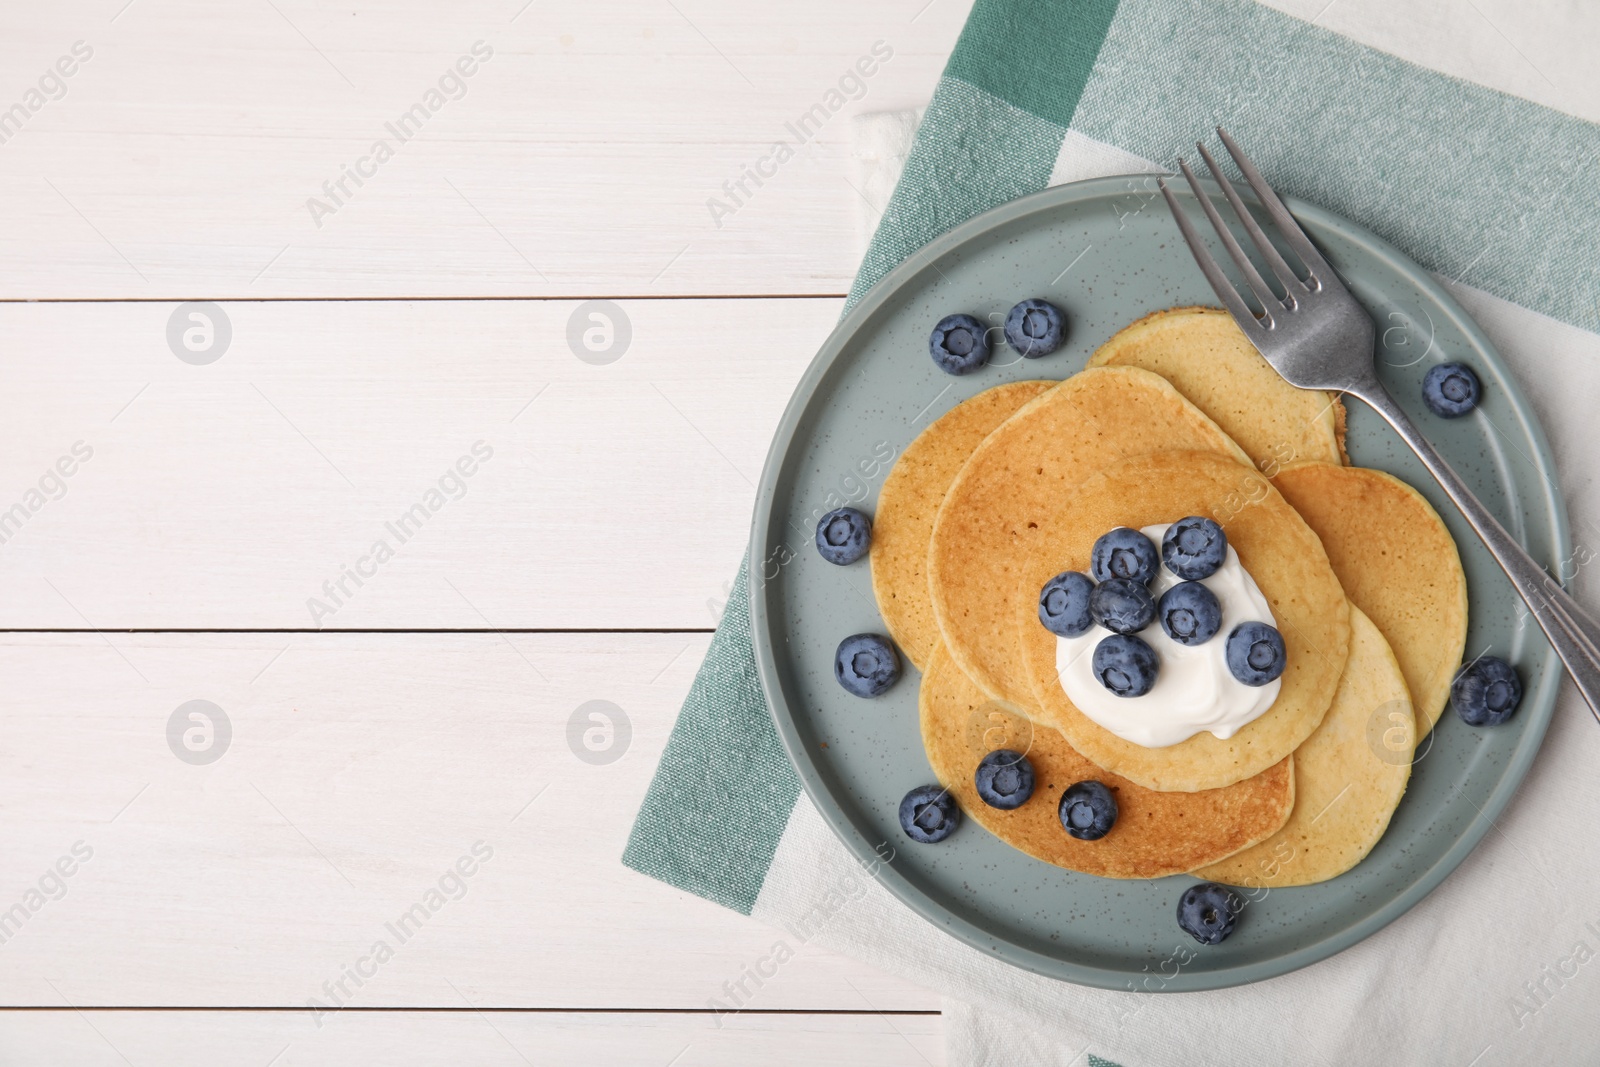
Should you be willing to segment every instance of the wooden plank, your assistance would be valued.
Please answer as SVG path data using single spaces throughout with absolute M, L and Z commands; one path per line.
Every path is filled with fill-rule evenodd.
M 711 628 L 745 546 L 756 481 L 775 426 L 800 374 L 837 320 L 840 300 L 626 300 L 613 306 L 613 363 L 582 362 L 567 341 L 576 301 L 248 302 L 224 305 L 232 341 L 215 363 L 191 366 L 169 350 L 167 330 L 178 304 L 0 304 L 0 378 L 0 628 L 475 628 Z M 394 554 L 379 564 L 371 549 L 381 539 Z M 344 571 L 358 566 L 368 574 L 359 587 Z M 624 319 L 632 340 L 620 350 Z
M 12 1012 L 0 1017 L 0 1056 L 13 1063 L 63 1063 L 125 1067 L 127 1063 L 195 1067 L 226 1063 L 296 1067 L 380 1063 L 394 1067 L 437 1063 L 506 1064 L 637 1064 L 652 1067 L 744 1067 L 749 1064 L 803 1067 L 870 1064 L 880 1067 L 937 1067 L 945 1062 L 939 1015 L 874 1015 L 740 1016 L 718 1024 L 703 1016 L 675 1014 L 529 1014 L 425 1013 L 341 1014 L 317 1028 L 304 1013 L 196 1012 L 91 1012 Z
M 926 104 L 970 6 L 969 0 L 901 0 L 884 6 L 827 0 L 801 8 L 723 5 L 704 0 L 531 7 L 522 0 L 472 0 L 443 7 L 418 0 L 339 10 L 297 0 L 222 10 L 201 0 L 50 4 L 13 25 L 0 43 L 0 62 L 13 73 L 0 109 L 20 103 L 23 112 L 1 129 L 0 195 L 29 209 L 14 213 L 0 242 L 0 298 L 843 293 L 864 248 L 848 129 L 854 113 Z M 763 183 L 724 191 L 765 158 Z M 815 105 L 823 108 L 801 137 L 788 128 Z M 390 128 L 417 103 L 424 107 L 414 126 Z M 344 176 L 347 167 L 368 173 L 359 186 Z M 372 150 L 382 140 L 393 155 L 381 162 Z
M 793 953 L 745 1004 L 756 1011 L 791 1008 L 905 1010 L 937 1008 L 933 995 L 624 868 L 618 859 L 669 730 L 709 639 L 704 635 L 4 634 L 0 668 L 8 693 L 0 709 L 0 846 L 9 873 L 0 888 L 0 1005 L 303 1006 L 455 1006 L 459 987 L 478 1007 L 705 1008 L 781 940 Z M 604 764 L 578 758 L 598 700 L 613 729 L 589 741 L 619 758 Z M 210 745 L 183 704 L 209 700 Z
M 180 361 L 166 345 L 173 304 L 0 304 L 0 373 L 7 383 L 0 404 L 0 628 L 706 628 L 712 626 L 745 545 L 755 483 L 776 423 L 802 371 L 837 319 L 839 300 L 622 300 L 633 340 L 616 362 L 586 364 L 567 345 L 567 324 L 581 305 L 572 301 L 252 302 L 226 304 L 234 340 L 219 361 L 200 367 Z M 1552 435 L 1587 423 L 1582 390 L 1545 390 L 1552 351 L 1514 324 L 1494 336 Z M 403 543 L 389 529 L 481 442 L 496 450 L 422 528 Z M 383 538 L 395 555 L 378 567 L 368 551 Z M 359 587 L 343 573 L 358 564 L 372 573 Z M 1463 296 L 1487 328 L 1499 319 Z M 86 464 L 71 456 L 78 441 L 95 450 Z M 64 456 L 73 475 L 59 480 L 51 472 Z M 1580 486 L 1565 489 L 1581 515 Z

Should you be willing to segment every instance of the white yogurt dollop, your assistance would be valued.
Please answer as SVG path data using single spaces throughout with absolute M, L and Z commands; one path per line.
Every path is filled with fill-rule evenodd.
M 1158 678 L 1149 693 L 1141 697 L 1119 697 L 1103 686 L 1092 671 L 1094 647 L 1111 632 L 1097 625 L 1079 637 L 1058 637 L 1056 662 L 1059 681 L 1068 699 L 1092 721 L 1127 741 L 1149 748 L 1169 747 L 1205 730 L 1224 740 L 1268 710 L 1281 690 L 1281 678 L 1259 687 L 1248 686 L 1234 678 L 1225 660 L 1226 637 L 1240 622 L 1257 621 L 1276 626 L 1268 602 L 1229 545 L 1223 565 L 1202 583 L 1218 598 L 1222 612 L 1221 630 L 1203 645 L 1185 646 L 1167 636 L 1158 618 L 1137 635 L 1150 645 L 1159 662 Z M 1180 580 L 1162 565 L 1149 589 L 1156 600 Z M 1145 526 L 1141 531 L 1159 547 L 1168 524 Z

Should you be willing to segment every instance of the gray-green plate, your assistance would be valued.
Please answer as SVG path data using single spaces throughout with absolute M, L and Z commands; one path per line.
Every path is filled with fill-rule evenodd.
M 1216 303 L 1147 175 L 1057 186 L 993 210 L 944 235 L 888 275 L 842 320 L 801 381 L 781 423 L 759 487 L 751 549 L 753 623 L 758 665 L 776 724 L 809 796 L 844 843 L 864 863 L 893 854 L 874 869 L 882 884 L 929 921 L 986 953 L 1044 975 L 1104 988 L 1186 992 L 1263 980 L 1326 958 L 1374 933 L 1418 902 L 1464 859 L 1512 797 L 1547 728 L 1562 673 L 1558 661 L 1496 564 L 1414 457 L 1373 412 L 1351 401 L 1348 446 L 1353 463 L 1389 471 L 1417 487 L 1443 515 L 1461 549 L 1470 593 L 1469 656 L 1489 650 L 1517 665 L 1526 687 L 1517 718 L 1498 728 L 1473 730 L 1448 711 L 1419 750 L 1408 791 L 1383 838 L 1364 862 L 1337 879 L 1314 886 L 1272 890 L 1249 904 L 1231 938 L 1217 947 L 1200 947 L 1174 923 L 1177 898 L 1192 877 L 1120 882 L 1061 870 L 1010 848 L 970 820 L 938 846 L 913 844 L 897 825 L 897 805 L 909 788 L 934 781 L 919 738 L 915 668 L 875 701 L 850 696 L 832 677 L 835 646 L 849 633 L 886 631 L 873 597 L 867 560 L 842 568 L 821 560 L 812 540 L 821 513 L 848 502 L 870 513 L 892 460 L 928 423 L 975 393 L 1011 380 L 1069 377 L 1112 333 L 1145 314 L 1174 306 Z M 1489 507 L 1547 566 L 1568 557 L 1568 527 L 1547 444 L 1522 394 L 1485 336 L 1425 271 L 1362 228 L 1310 205 L 1288 204 L 1378 324 L 1380 372 L 1387 386 Z M 1000 344 L 989 367 L 963 377 L 947 377 L 928 358 L 929 329 L 944 315 L 963 311 L 998 324 L 1016 300 L 1046 297 L 1069 315 L 1069 341 L 1051 356 L 1025 361 Z M 1483 380 L 1485 399 L 1478 413 L 1450 422 L 1430 415 L 1419 396 L 1426 368 L 1450 359 L 1468 362 Z

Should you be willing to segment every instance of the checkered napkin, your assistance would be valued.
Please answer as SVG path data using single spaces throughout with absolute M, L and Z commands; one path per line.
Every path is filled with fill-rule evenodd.
M 943 74 L 849 298 L 851 304 L 906 256 L 967 218 L 1048 185 L 1106 174 L 1159 170 L 1217 123 L 1234 133 L 1278 189 L 1363 223 L 1435 273 L 1492 337 L 1530 394 L 1552 443 L 1580 542 L 1600 540 L 1600 502 L 1588 499 L 1599 465 L 1594 413 L 1600 406 L 1600 211 L 1592 167 L 1600 158 L 1600 126 L 1395 57 L 1433 55 L 1381 4 L 1343 14 L 1340 34 L 1246 0 L 979 0 Z M 1600 894 L 1600 786 L 1600 733 L 1569 686 L 1523 792 L 1459 871 L 1400 921 L 1332 959 L 1280 978 L 1233 990 L 1161 996 L 1080 988 L 1012 969 L 939 932 L 863 875 L 805 796 L 776 735 L 754 666 L 746 569 L 741 568 L 717 633 L 672 734 L 622 860 L 656 878 L 945 993 L 950 1063 L 1069 1064 L 1098 1052 L 1129 1064 L 1191 1063 L 1270 1064 L 1594 1062 L 1600 1048 Z M 1483 61 L 1482 80 L 1524 85 L 1531 76 L 1450 46 L 1451 16 L 1429 14 L 1441 65 Z M 1459 18 L 1486 18 L 1469 0 Z

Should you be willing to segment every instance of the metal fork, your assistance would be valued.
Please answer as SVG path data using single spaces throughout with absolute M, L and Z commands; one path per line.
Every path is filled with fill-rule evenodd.
M 1357 397 L 1379 413 L 1417 454 L 1473 527 L 1524 599 L 1596 717 L 1600 721 L 1600 624 L 1573 600 L 1503 527 L 1411 422 L 1377 378 L 1374 362 L 1374 324 L 1232 138 L 1219 126 L 1218 135 L 1268 215 L 1309 274 L 1302 281 L 1268 239 L 1203 143 L 1196 147 L 1257 250 L 1286 293 L 1277 297 L 1234 237 L 1188 165 L 1180 159 L 1179 166 L 1220 239 L 1264 311 L 1259 316 L 1252 311 L 1208 251 L 1164 179 L 1158 184 L 1202 272 L 1248 339 L 1287 382 L 1300 388 L 1330 390 Z

